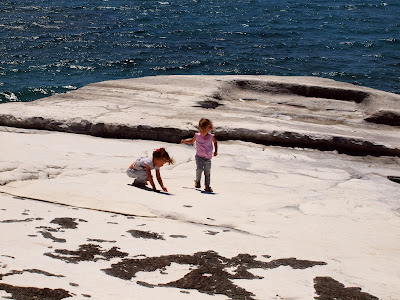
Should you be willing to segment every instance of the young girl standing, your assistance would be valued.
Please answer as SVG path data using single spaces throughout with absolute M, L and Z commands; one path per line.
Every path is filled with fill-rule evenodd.
M 182 144 L 191 144 L 196 143 L 196 174 L 195 187 L 200 188 L 201 173 L 204 172 L 205 178 L 205 191 L 210 192 L 214 192 L 210 186 L 211 159 L 212 158 L 213 146 L 214 144 L 214 156 L 217 156 L 218 152 L 218 143 L 213 134 L 209 133 L 213 128 L 213 125 L 211 121 L 207 119 L 202 118 L 199 122 L 199 132 L 195 134 L 193 138 L 182 140 L 181 141 Z
M 172 164 L 174 163 L 174 160 L 170 157 L 165 148 L 160 148 L 153 152 L 152 158 L 148 157 L 143 157 L 139 158 L 133 163 L 129 167 L 127 171 L 127 175 L 131 178 L 135 178 L 133 185 L 140 187 L 145 187 L 148 181 L 149 181 L 154 191 L 156 190 L 152 175 L 151 170 L 156 169 L 156 177 L 162 189 L 166 192 L 168 192 L 167 188 L 164 185 L 160 173 L 160 169 L 165 163 Z

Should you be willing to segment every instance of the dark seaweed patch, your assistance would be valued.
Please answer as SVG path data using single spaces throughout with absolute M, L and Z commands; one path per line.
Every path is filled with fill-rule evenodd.
M 44 238 L 53 240 L 53 242 L 64 243 L 66 243 L 66 239 L 61 238 L 57 238 L 50 233 L 51 232 L 45 231 L 41 231 L 38 233 L 41 233 Z
M 51 253 L 45 253 L 44 255 L 48 256 L 52 258 L 63 260 L 69 263 L 77 263 L 83 261 L 88 261 L 109 260 L 112 258 L 118 257 L 122 258 L 128 255 L 128 253 L 118 251 L 119 247 L 114 247 L 106 251 L 101 249 L 100 245 L 88 244 L 83 244 L 85 245 L 80 245 L 79 249 L 75 251 L 71 250 L 61 249 L 55 249 L 55 254 Z
M 254 294 L 240 287 L 236 286 L 233 282 L 234 279 L 258 279 L 263 278 L 250 273 L 249 269 L 261 268 L 262 269 L 272 269 L 281 266 L 289 266 L 295 269 L 303 269 L 319 265 L 325 265 L 325 262 L 315 261 L 298 260 L 295 258 L 289 258 L 274 260 L 270 262 L 266 262 L 255 260 L 255 256 L 247 254 L 240 254 L 230 259 L 223 257 L 211 250 L 206 252 L 199 252 L 192 255 L 173 255 L 156 257 L 152 257 L 141 259 L 124 259 L 120 262 L 112 265 L 111 268 L 103 270 L 106 274 L 126 280 L 130 280 L 135 277 L 138 272 L 152 272 L 158 270 L 165 271 L 167 266 L 176 263 L 188 266 L 189 273 L 179 280 L 163 284 L 156 285 L 140 282 L 139 284 L 146 286 L 161 286 L 174 287 L 187 290 L 194 289 L 200 292 L 212 295 L 217 294 L 222 294 L 234 299 L 253 299 Z M 228 268 L 234 271 L 228 272 Z
M 164 238 L 160 235 L 157 233 L 155 233 L 147 231 L 134 230 L 130 230 L 126 232 L 130 233 L 133 237 L 137 238 L 152 239 L 164 240 Z
M 57 229 L 50 227 L 44 226 L 35 227 L 38 229 L 45 229 L 46 231 L 53 232 L 58 232 L 58 229 Z
M 206 233 L 208 235 L 216 235 L 220 232 L 208 230 Z
M 170 235 L 171 238 L 187 238 L 187 236 L 183 235 Z
M 23 287 L 13 286 L 8 284 L 0 283 L 0 290 L 3 290 L 12 295 L 11 299 L 22 300 L 35 300 L 39 299 L 44 300 L 60 300 L 72 296 L 68 291 L 61 289 L 56 289 L 29 287 Z
M 34 269 L 26 269 L 22 272 L 27 272 L 32 273 L 39 274 L 50 277 L 57 277 L 61 278 L 62 277 L 66 277 L 62 275 L 56 275 L 42 270 Z
M 43 218 L 26 218 L 28 219 L 19 220 L 13 219 L 15 220 L 6 220 L 0 221 L 0 223 L 16 223 L 27 222 L 31 222 L 37 220 L 43 220 Z
M 350 287 L 346 288 L 343 284 L 337 281 L 330 277 L 316 277 L 314 280 L 314 287 L 316 292 L 319 296 L 314 299 L 327 300 L 335 299 L 350 300 L 356 299 L 359 300 L 369 300 L 378 299 L 378 298 L 365 292 L 361 292 L 361 288 L 357 287 Z
M 79 224 L 75 221 L 78 219 L 74 218 L 71 218 L 66 217 L 62 218 L 56 218 L 54 219 L 49 223 L 58 224 L 61 228 L 66 229 L 76 229 L 78 225 Z M 87 221 L 79 219 L 78 221 L 83 222 L 87 222 Z
M 114 240 L 109 241 L 101 239 L 93 239 L 87 238 L 87 241 L 90 242 L 107 243 L 105 242 L 112 243 L 116 243 L 116 241 Z

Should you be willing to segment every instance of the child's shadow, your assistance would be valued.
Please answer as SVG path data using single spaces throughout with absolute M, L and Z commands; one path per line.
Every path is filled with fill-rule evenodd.
M 160 194 L 169 195 L 174 195 L 172 194 L 171 193 L 160 190 L 156 190 L 154 191 L 153 189 L 146 186 L 144 186 L 136 185 L 132 183 L 133 184 L 127 184 L 127 185 L 138 188 L 139 189 L 141 189 L 147 191 L 155 192 Z
M 182 187 L 186 189 L 190 189 L 198 191 L 202 193 L 203 194 L 207 194 L 214 195 L 217 193 L 213 192 L 205 191 L 197 188 L 189 187 Z

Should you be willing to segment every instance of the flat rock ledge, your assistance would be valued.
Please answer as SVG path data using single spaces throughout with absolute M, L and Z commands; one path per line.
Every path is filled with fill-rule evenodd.
M 58 94 L 28 103 L 8 103 L 0 105 L 0 125 L 20 128 L 48 130 L 84 134 L 108 138 L 141 139 L 176 143 L 194 134 L 199 118 L 205 117 L 211 119 L 216 127 L 215 132 L 219 140 L 239 140 L 267 145 L 307 148 L 332 151 L 354 155 L 391 156 L 400 156 L 400 142 L 398 138 L 400 130 L 400 95 L 317 77 L 291 77 L 239 75 L 217 76 L 202 75 L 178 76 L 158 76 L 108 81 L 91 84 L 66 94 Z

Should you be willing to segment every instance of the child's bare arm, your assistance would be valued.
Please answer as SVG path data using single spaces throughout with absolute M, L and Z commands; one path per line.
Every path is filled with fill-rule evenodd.
M 193 144 L 196 140 L 196 135 L 192 138 L 191 138 L 183 140 L 182 138 L 181 143 L 182 144 Z
M 212 141 L 214 145 L 214 156 L 217 156 L 218 154 L 218 143 L 215 137 L 214 138 L 213 136 Z
M 146 169 L 147 177 L 154 191 L 155 189 L 156 191 L 156 188 L 153 180 L 153 176 L 152 176 L 150 167 L 147 165 L 146 164 Z
M 156 176 L 159 183 L 161 187 L 164 191 L 168 192 L 167 188 L 163 185 L 163 182 L 161 177 L 160 170 L 156 170 Z

